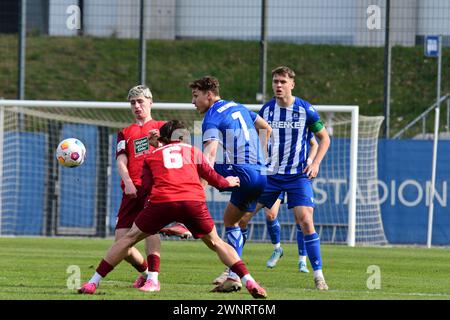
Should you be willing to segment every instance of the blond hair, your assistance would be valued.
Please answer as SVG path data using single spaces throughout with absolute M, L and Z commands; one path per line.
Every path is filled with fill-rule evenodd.
M 133 97 L 143 96 L 146 98 L 152 99 L 152 94 L 149 88 L 145 85 L 137 85 L 129 90 L 127 98 L 127 100 L 131 100 L 129 99 Z

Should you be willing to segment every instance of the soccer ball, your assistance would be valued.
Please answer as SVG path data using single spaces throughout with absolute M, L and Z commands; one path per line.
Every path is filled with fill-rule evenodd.
M 75 138 L 68 138 L 61 141 L 58 146 L 56 150 L 56 157 L 60 165 L 67 167 L 76 167 L 82 165 L 85 159 L 86 149 L 83 143 L 79 140 Z

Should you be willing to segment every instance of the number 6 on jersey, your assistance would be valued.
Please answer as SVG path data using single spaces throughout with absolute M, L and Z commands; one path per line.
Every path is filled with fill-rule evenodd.
M 163 157 L 164 167 L 168 169 L 178 169 L 182 167 L 183 165 L 183 160 L 181 152 L 180 154 L 181 148 L 180 146 L 173 146 L 167 148 L 162 151 L 163 155 Z

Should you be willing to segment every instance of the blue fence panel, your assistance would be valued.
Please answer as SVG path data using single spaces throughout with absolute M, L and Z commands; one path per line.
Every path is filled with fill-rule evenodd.
M 378 165 L 379 184 L 382 218 L 386 235 L 389 242 L 395 244 L 426 244 L 427 239 L 429 186 L 431 181 L 433 141 L 409 140 L 379 140 Z M 432 243 L 436 245 L 450 245 L 450 213 L 448 201 L 449 194 L 448 187 L 450 179 L 450 141 L 440 140 L 438 146 L 438 156 L 436 180 L 436 187 L 437 197 L 434 202 L 434 214 Z
M 97 127 L 92 125 L 68 124 L 63 126 L 60 140 L 67 138 L 74 137 L 82 141 L 86 148 L 86 158 L 84 164 L 78 167 L 70 168 L 60 166 L 59 176 L 61 192 L 60 195 L 60 213 L 58 226 L 65 227 L 91 228 L 95 226 L 96 199 L 97 197 L 96 191 L 97 159 Z
M 45 176 L 46 172 L 45 168 L 46 150 L 46 135 L 41 133 L 29 133 L 5 132 L 4 137 L 3 179 L 2 184 L 2 228 L 1 233 L 4 235 L 41 235 L 43 228 L 43 217 L 45 196 Z
M 425 244 L 427 236 L 429 186 L 431 177 L 432 141 L 406 140 L 380 140 L 378 157 L 379 190 L 383 224 L 388 241 L 393 244 Z M 3 179 L 2 234 L 21 235 L 42 235 L 45 200 L 45 181 L 46 135 L 38 133 L 6 133 L 4 137 L 4 170 Z M 97 134 L 95 127 L 86 125 L 65 125 L 61 137 L 77 136 L 87 147 L 87 159 L 81 167 L 73 168 L 60 168 L 60 179 L 61 185 L 59 226 L 68 227 L 91 227 L 95 226 Z M 450 245 L 450 211 L 448 207 L 450 171 L 450 141 L 439 141 L 435 206 L 432 243 L 436 245 Z M 110 215 L 109 225 L 110 231 L 114 230 L 116 214 L 121 200 L 120 178 L 115 165 L 115 142 L 110 154 L 113 158 L 111 174 Z M 212 215 L 217 222 L 223 222 L 223 213 L 226 206 L 228 197 L 208 204 Z M 294 224 L 293 212 L 283 205 L 279 217 L 282 223 Z M 332 222 L 329 215 L 321 215 L 323 205 L 319 205 L 315 217 L 317 223 Z M 292 228 L 284 228 L 282 232 L 282 240 L 289 240 Z M 266 221 L 262 211 L 254 217 L 252 221 L 262 223 Z M 10 151 L 17 149 L 16 144 L 27 147 L 27 153 Z M 265 225 L 261 224 L 256 230 L 254 236 L 264 232 Z M 328 199 L 334 199 L 334 189 L 327 190 Z M 328 237 L 330 232 L 324 228 L 322 237 Z M 34 155 L 31 163 L 29 154 Z M 346 194 L 341 189 L 341 196 Z

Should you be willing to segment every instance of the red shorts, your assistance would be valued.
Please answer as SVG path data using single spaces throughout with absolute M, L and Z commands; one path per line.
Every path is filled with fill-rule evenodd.
M 197 201 L 174 201 L 176 202 L 153 203 L 149 202 L 138 216 L 135 221 L 136 226 L 142 231 L 148 234 L 156 234 L 161 229 L 171 222 L 175 221 L 183 223 L 192 234 L 194 238 L 200 238 L 210 233 L 214 226 L 214 222 L 210 214 L 205 202 Z
M 115 229 L 127 228 L 130 229 L 138 215 L 143 209 L 145 205 L 147 196 L 146 192 L 144 192 L 140 186 L 137 186 L 137 198 L 132 198 L 127 196 L 123 193 L 121 205 L 117 215 L 116 225 Z

